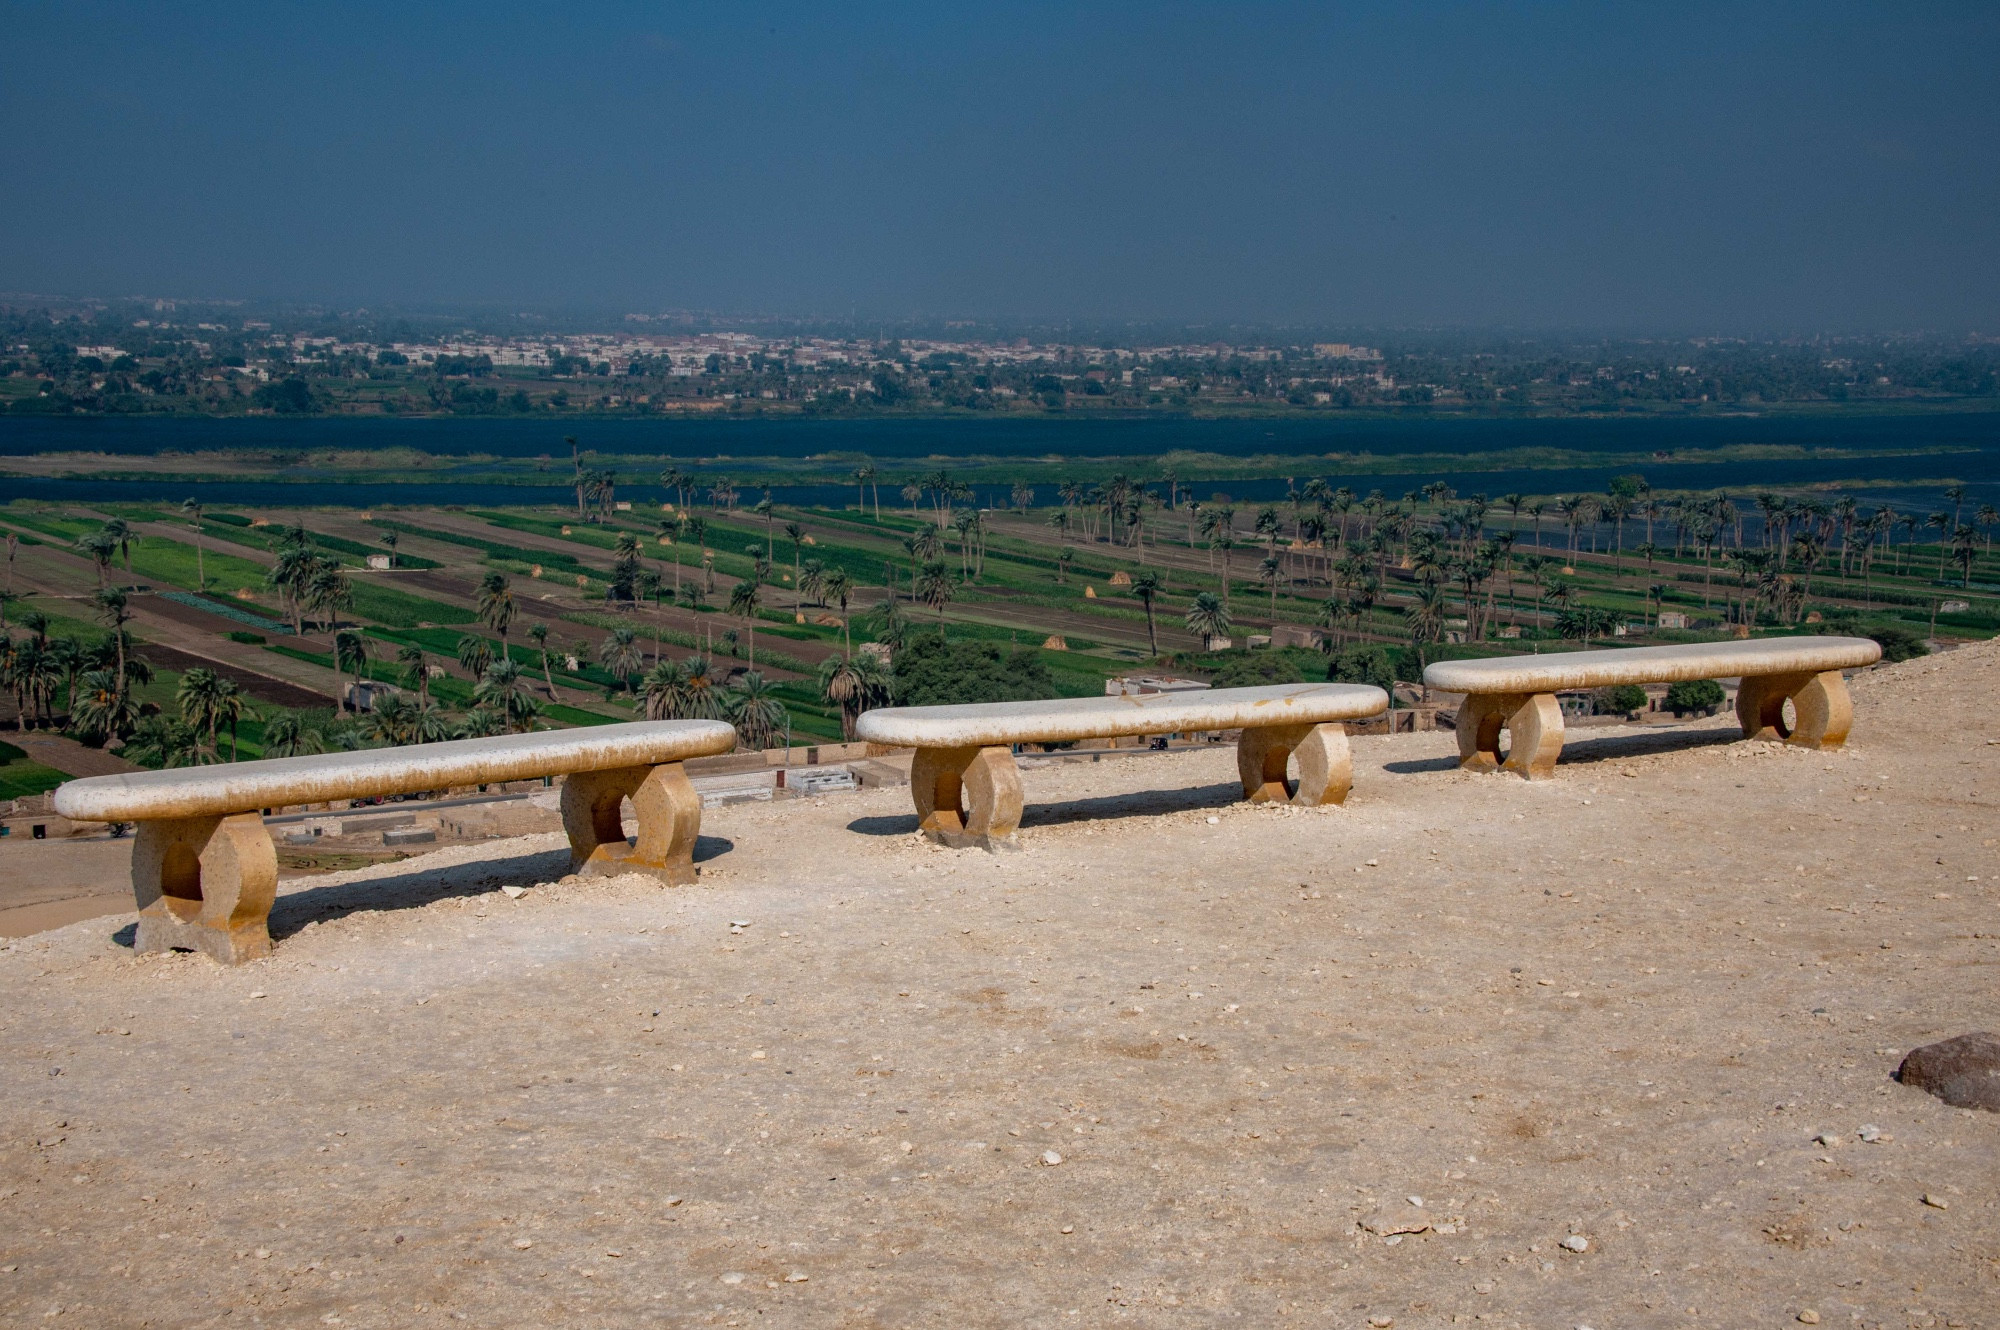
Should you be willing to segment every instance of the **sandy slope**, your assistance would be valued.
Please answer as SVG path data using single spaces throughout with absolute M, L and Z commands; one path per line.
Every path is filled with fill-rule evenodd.
M 1319 1325 L 1778 1326 L 1811 1308 L 1826 1326 L 2000 1323 L 2000 1116 L 1957 1111 L 1888 1080 L 1901 1049 L 1968 1029 L 2000 1029 L 1999 650 L 1983 645 L 1858 680 L 1855 742 L 1832 757 L 1730 742 L 1721 722 L 1677 734 L 1593 733 L 1549 784 L 1457 773 L 1444 735 L 1357 740 L 1359 787 L 1344 810 L 1231 807 L 1227 751 L 1029 772 L 1028 848 L 1008 856 L 948 852 L 912 839 L 901 790 L 712 812 L 703 884 L 667 892 L 638 879 L 554 883 L 512 901 L 496 884 L 550 880 L 565 864 L 556 837 L 499 842 L 287 887 L 275 959 L 230 972 L 190 956 L 134 958 L 100 919 L 0 951 L 0 1319 L 91 1324 L 590 1325 Z

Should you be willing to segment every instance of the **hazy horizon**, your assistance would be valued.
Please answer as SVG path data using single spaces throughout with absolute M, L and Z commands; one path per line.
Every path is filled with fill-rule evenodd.
M 1990 148 L 2000 127 L 2000 11 L 1975 5 L 1836 5 L 1612 11 L 1583 6 L 1121 7 L 972 6 L 954 9 L 765 7 L 755 17 L 606 4 L 562 17 L 501 6 L 282 8 L 221 3 L 194 14 L 60 2 L 16 10 L 0 107 L 21 130 L 0 145 L 13 205 L 0 213 L 0 289 L 79 296 L 135 294 L 330 305 L 596 312 L 696 309 L 735 319 L 786 316 L 898 320 L 1623 333 L 1992 332 L 2000 321 L 2000 172 Z

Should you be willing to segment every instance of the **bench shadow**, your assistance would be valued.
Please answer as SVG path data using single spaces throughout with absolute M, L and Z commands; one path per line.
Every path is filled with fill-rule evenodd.
M 1131 793 L 1048 803 L 1027 803 L 1020 826 L 1025 829 L 1080 822 L 1156 816 L 1171 812 L 1228 806 L 1241 800 L 1242 790 L 1239 782 L 1229 782 L 1178 789 L 1137 791 Z M 858 834 L 881 837 L 906 836 L 918 831 L 918 818 L 912 815 L 859 817 L 847 824 L 847 830 Z
M 1582 739 L 1574 738 L 1575 730 L 1566 734 L 1559 765 L 1589 764 L 1665 752 L 1682 751 L 1743 741 L 1738 728 L 1668 729 Z M 1458 770 L 1458 759 L 1454 754 L 1438 757 L 1384 763 L 1383 770 L 1397 774 L 1415 774 Z
M 273 904 L 268 927 L 274 943 L 297 933 L 311 923 L 363 911 L 380 911 L 419 908 L 437 901 L 487 894 L 507 885 L 531 886 L 554 881 L 571 872 L 570 851 L 566 847 L 461 864 L 425 867 L 421 859 L 407 861 L 407 871 L 360 880 L 292 889 L 281 894 Z M 699 835 L 692 858 L 700 864 L 733 851 L 735 843 L 726 837 Z M 117 935 L 126 947 L 132 944 L 133 925 Z

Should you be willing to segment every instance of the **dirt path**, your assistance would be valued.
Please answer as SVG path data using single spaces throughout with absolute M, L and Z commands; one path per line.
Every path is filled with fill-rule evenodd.
M 1357 789 L 1346 808 L 1312 811 L 1234 805 L 1228 750 L 1030 770 L 1024 849 L 997 857 L 918 842 L 900 789 L 710 811 L 699 886 L 568 880 L 559 837 L 502 841 L 283 887 L 273 959 L 231 972 L 192 956 L 132 957 L 106 919 L 0 949 L 0 1320 L 94 1324 L 989 1326 L 1781 1326 L 1992 1326 L 2000 1294 L 2000 1115 L 1963 1113 L 1889 1079 L 1912 1045 L 2000 1024 L 1998 648 L 1983 644 L 1860 679 L 1853 745 L 1832 756 L 1729 741 L 1725 724 L 1580 736 L 1549 783 L 1458 773 L 1447 734 L 1357 739 Z

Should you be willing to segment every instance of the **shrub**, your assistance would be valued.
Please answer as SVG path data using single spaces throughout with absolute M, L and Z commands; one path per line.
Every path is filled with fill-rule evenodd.
M 894 698 L 898 705 L 936 705 L 1054 698 L 1059 695 L 1051 672 L 1035 652 L 1020 648 L 1005 653 L 996 644 L 980 642 L 948 642 L 927 633 L 920 633 L 893 656 Z
M 1600 688 L 1592 694 L 1593 714 L 1604 715 L 1627 715 L 1644 710 L 1647 705 L 1648 698 L 1644 688 L 1634 683 Z
M 1287 654 L 1279 651 L 1264 650 L 1220 653 L 1212 659 L 1216 662 L 1206 669 L 1212 686 L 1217 688 L 1271 685 L 1304 681 L 1304 674 Z
M 1917 634 L 1906 628 L 1890 625 L 1869 630 L 1867 635 L 1882 647 L 1882 658 L 1885 663 L 1896 663 L 1929 654 L 1929 649 L 1925 641 Z
M 1356 644 L 1344 648 L 1331 655 L 1325 676 L 1329 681 L 1375 685 L 1389 692 L 1393 689 L 1395 675 L 1394 660 L 1388 648 L 1373 644 Z
M 1723 704 L 1725 694 L 1722 686 L 1714 680 L 1677 681 L 1669 686 L 1664 705 L 1678 717 L 1683 717 L 1692 711 L 1710 715 Z
M 264 645 L 268 640 L 262 635 L 242 630 L 232 630 L 225 633 L 226 638 L 235 642 L 248 645 Z

